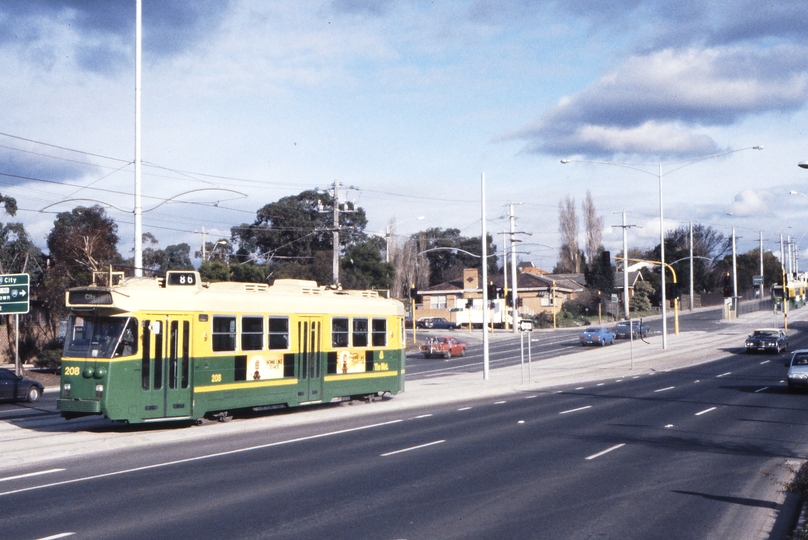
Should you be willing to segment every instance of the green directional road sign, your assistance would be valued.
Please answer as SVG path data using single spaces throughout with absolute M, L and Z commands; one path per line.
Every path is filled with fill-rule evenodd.
M 5 275 L 0 275 L 0 315 L 11 314 L 28 313 L 29 309 L 29 274 L 7 274 Z

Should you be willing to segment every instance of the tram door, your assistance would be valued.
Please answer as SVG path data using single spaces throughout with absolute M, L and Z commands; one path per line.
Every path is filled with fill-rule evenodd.
M 320 346 L 320 339 L 322 328 L 322 320 L 314 317 L 306 317 L 298 320 L 297 334 L 298 338 L 298 351 L 297 370 L 299 382 L 298 387 L 298 402 L 320 401 L 322 390 L 322 376 Z
M 141 375 L 143 389 L 147 400 L 142 418 L 182 417 L 191 415 L 191 366 L 190 362 L 191 324 L 190 317 L 170 315 L 158 317 L 147 322 L 143 329 L 143 355 Z

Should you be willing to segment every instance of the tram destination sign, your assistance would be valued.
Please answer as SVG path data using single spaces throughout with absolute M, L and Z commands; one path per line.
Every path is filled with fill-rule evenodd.
M 25 313 L 29 312 L 29 274 L 4 274 L 0 276 L 0 315 Z

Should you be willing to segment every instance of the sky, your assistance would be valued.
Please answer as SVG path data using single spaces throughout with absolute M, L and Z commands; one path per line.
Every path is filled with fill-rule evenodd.
M 486 226 L 501 250 L 511 205 L 520 237 L 519 258 L 551 271 L 559 255 L 558 208 L 565 196 L 575 199 L 584 246 L 581 204 L 588 190 L 604 223 L 603 246 L 615 253 L 622 248 L 622 212 L 626 214 L 628 248 L 652 249 L 659 241 L 661 199 L 666 231 L 698 222 L 729 236 L 735 228 L 740 254 L 758 246 L 762 230 L 765 248 L 779 254 L 781 235 L 793 238 L 803 259 L 808 257 L 808 171 L 796 166 L 808 158 L 808 24 L 808 4 L 802 0 L 753 1 L 654 0 L 566 1 L 418 0 L 143 0 L 142 98 L 143 230 L 157 237 L 160 248 L 184 242 L 199 250 L 201 241 L 230 237 L 230 227 L 253 222 L 259 207 L 305 190 L 341 184 L 341 196 L 366 209 L 369 232 L 381 235 L 390 227 L 401 236 L 432 227 L 459 229 L 464 236 L 480 236 L 482 215 L 481 187 L 485 177 Z M 0 193 L 17 199 L 19 220 L 42 249 L 57 213 L 100 203 L 119 225 L 120 253 L 132 256 L 134 229 L 135 91 L 135 0 L 0 0 Z

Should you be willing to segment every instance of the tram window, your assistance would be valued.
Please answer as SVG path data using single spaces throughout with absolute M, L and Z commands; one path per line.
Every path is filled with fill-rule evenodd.
M 288 317 L 269 317 L 268 324 L 268 331 L 269 349 L 274 350 L 285 350 L 289 348 L 289 321 Z
M 184 389 L 188 388 L 189 384 L 189 359 L 190 329 L 190 323 L 187 321 L 183 321 L 182 346 L 182 372 L 181 387 Z
M 151 359 L 150 354 L 151 334 L 149 325 L 151 321 L 147 320 L 143 322 L 142 347 L 142 363 L 141 367 L 142 387 L 143 390 L 149 390 L 150 384 L 150 371 Z
M 387 319 L 372 319 L 372 345 L 375 347 L 383 347 L 387 345 Z
M 258 317 L 244 316 L 241 320 L 241 349 L 245 351 L 263 350 L 263 317 Z
M 115 357 L 122 356 L 128 356 L 137 354 L 138 350 L 137 345 L 137 330 L 138 326 L 137 319 L 133 318 L 130 318 L 118 344 L 114 355 Z
M 332 346 L 337 347 L 348 347 L 349 343 L 349 318 L 332 318 Z
M 212 323 L 212 351 L 234 351 L 236 348 L 236 317 L 232 316 L 214 316 Z
M 179 360 L 178 356 L 179 350 L 179 330 L 178 321 L 175 320 L 170 322 L 169 349 L 169 389 L 175 389 L 178 387 L 179 369 Z
M 353 318 L 353 329 L 352 342 L 354 347 L 368 347 L 368 320 L 365 318 Z
M 161 321 L 153 321 L 151 328 L 154 333 L 154 360 L 153 389 L 158 390 L 162 389 L 163 375 L 163 339 L 164 333 L 162 330 L 162 326 Z

